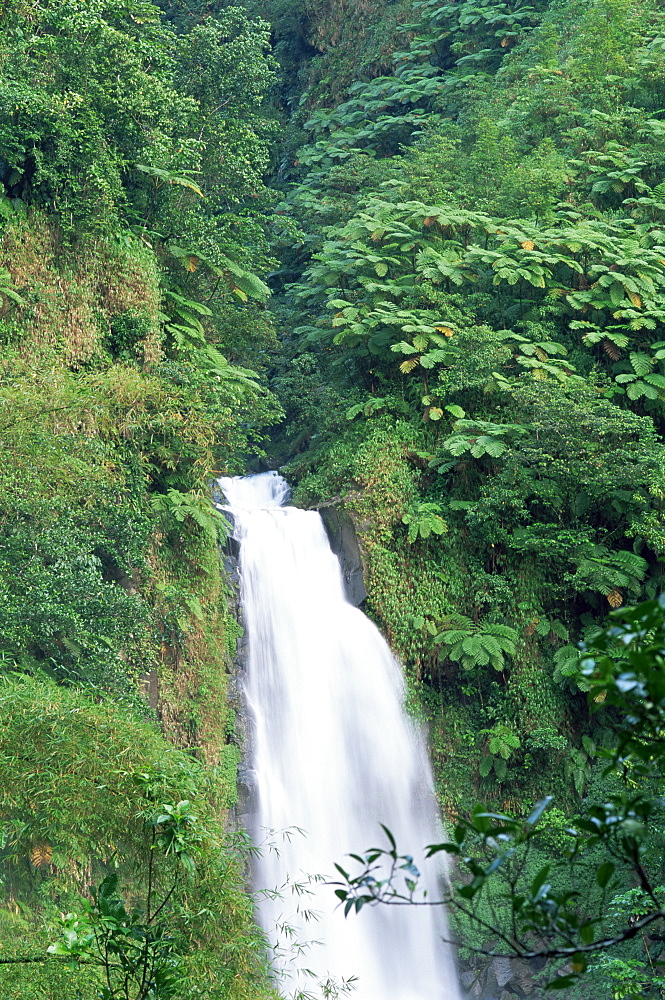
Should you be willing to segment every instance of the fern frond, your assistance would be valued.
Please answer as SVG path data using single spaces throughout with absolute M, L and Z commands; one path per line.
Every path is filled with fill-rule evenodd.
M 52 857 L 52 847 L 47 843 L 35 844 L 31 849 L 30 858 L 31 864 L 36 868 L 42 868 L 46 867 L 50 864 Z
M 404 361 L 399 365 L 399 369 L 404 375 L 409 373 L 419 366 L 420 362 L 420 358 L 411 358 Z

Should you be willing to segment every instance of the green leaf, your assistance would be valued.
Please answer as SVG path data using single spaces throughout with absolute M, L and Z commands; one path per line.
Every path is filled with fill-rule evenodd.
M 505 760 L 501 758 L 494 758 L 494 768 L 497 778 L 499 782 L 503 782 L 505 780 L 507 773 L 507 765 Z
M 658 399 L 658 390 L 641 379 L 627 386 L 626 393 L 631 400 L 636 400 L 644 396 L 650 399 Z
M 607 861 L 598 866 L 596 873 L 596 882 L 600 888 L 606 888 L 616 869 L 616 865 L 612 861 Z
M 613 306 L 618 306 L 623 302 L 625 295 L 623 285 L 615 281 L 610 285 L 609 292 L 610 299 Z
M 479 764 L 479 772 L 482 777 L 487 777 L 491 771 L 493 766 L 493 756 L 487 756 L 482 758 Z
M 538 821 L 553 800 L 553 796 L 546 796 L 537 802 L 527 820 L 527 824 L 530 826 L 534 826 Z
M 545 989 L 554 991 L 555 990 L 568 989 L 576 984 L 578 977 L 572 974 L 558 977 L 546 984 Z
M 364 412 L 365 403 L 360 403 L 354 405 L 347 410 L 345 415 L 347 420 L 353 420 L 357 416 Z
M 136 163 L 135 169 L 165 183 L 184 187 L 193 191 L 201 197 L 204 197 L 203 193 L 199 186 L 189 179 L 189 178 L 174 174 L 167 170 L 147 165 Z
M 652 358 L 646 354 L 638 352 L 631 352 L 629 356 L 631 364 L 635 373 L 639 376 L 643 376 L 651 372 L 653 364 Z
M 484 436 L 477 440 L 479 444 L 483 444 L 487 453 L 493 457 L 500 457 L 507 449 L 506 443 L 497 439 L 488 436 Z
M 532 881 L 530 891 L 532 896 L 536 896 L 545 883 L 549 875 L 551 868 L 551 864 L 547 864 L 541 868 Z
M 392 851 L 396 850 L 396 842 L 394 837 L 390 829 L 382 823 L 378 824 L 380 825 L 390 844 Z

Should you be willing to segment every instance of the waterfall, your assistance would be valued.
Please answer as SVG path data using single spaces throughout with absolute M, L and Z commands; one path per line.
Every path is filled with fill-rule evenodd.
M 232 513 L 240 552 L 241 597 L 249 652 L 244 687 L 252 729 L 252 763 L 255 778 L 254 835 L 260 842 L 265 830 L 294 832 L 278 838 L 278 852 L 266 848 L 254 867 L 257 889 L 285 887 L 277 898 L 268 893 L 260 906 L 260 920 L 274 948 L 283 948 L 285 938 L 293 943 L 280 977 L 280 991 L 292 995 L 316 992 L 307 970 L 320 982 L 356 979 L 350 996 L 359 1000 L 458 1000 L 459 994 L 449 948 L 441 939 L 448 936 L 442 907 L 366 906 L 359 915 L 345 918 L 330 886 L 311 877 L 337 878 L 334 862 L 345 864 L 347 853 L 387 844 L 379 823 L 391 829 L 401 850 L 416 854 L 427 844 L 439 839 L 432 779 L 422 732 L 405 712 L 402 672 L 377 628 L 345 598 L 341 572 L 318 513 L 287 506 L 289 487 L 276 473 L 219 480 Z M 436 898 L 439 888 L 436 875 L 429 896 Z M 316 912 L 316 920 L 308 919 L 303 910 Z M 306 895 L 293 886 L 308 885 Z

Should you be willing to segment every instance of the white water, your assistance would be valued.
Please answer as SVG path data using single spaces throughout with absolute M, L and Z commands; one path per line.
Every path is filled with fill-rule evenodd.
M 271 889 L 319 875 L 335 880 L 334 861 L 345 865 L 349 851 L 360 854 L 372 846 L 388 846 L 379 824 L 384 823 L 396 836 L 398 849 L 415 853 L 439 837 L 430 770 L 422 734 L 405 713 L 402 672 L 377 628 L 345 599 L 339 562 L 331 550 L 320 515 L 286 506 L 289 490 L 283 478 L 269 472 L 258 476 L 219 480 L 235 520 L 235 536 L 240 542 L 241 595 L 249 650 L 245 692 L 253 727 L 252 754 L 256 780 L 255 835 L 261 841 L 266 832 L 298 827 L 307 833 L 279 839 L 279 854 L 265 850 L 254 871 L 257 887 Z M 283 962 L 280 989 L 291 996 L 300 989 L 317 994 L 303 968 L 314 971 L 316 981 L 358 979 L 350 996 L 359 1000 L 458 1000 L 459 994 L 449 949 L 441 940 L 447 935 L 442 907 L 367 907 L 345 918 L 329 885 L 313 883 L 313 896 L 303 897 L 286 888 L 280 898 L 263 900 L 259 917 L 275 949 L 284 948 L 283 923 L 291 925 L 297 942 L 316 942 L 300 955 L 295 947 Z M 302 908 L 315 910 L 317 921 L 303 919 Z M 436 880 L 428 894 L 436 899 Z

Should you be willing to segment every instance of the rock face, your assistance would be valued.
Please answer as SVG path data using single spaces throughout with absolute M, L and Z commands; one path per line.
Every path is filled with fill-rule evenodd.
M 479 955 L 467 963 L 461 963 L 461 982 L 469 1000 L 520 1000 L 528 998 L 541 998 L 547 996 L 538 980 L 538 973 L 544 968 L 545 962 L 541 960 L 526 961 L 517 959 L 498 957 L 482 962 Z
M 367 596 L 364 581 L 364 569 L 363 560 L 353 522 L 350 516 L 343 510 L 331 506 L 322 508 L 320 512 L 329 540 L 332 551 L 337 555 L 340 561 L 347 599 L 356 607 L 360 606 Z
M 254 808 L 254 798 L 256 790 L 255 773 L 250 763 L 251 757 L 252 721 L 247 706 L 243 690 L 243 674 L 246 667 L 247 653 L 247 640 L 244 629 L 236 640 L 236 648 L 227 664 L 228 680 L 229 706 L 234 714 L 235 741 L 242 751 L 242 758 L 238 768 L 237 788 L 238 796 L 237 803 L 229 810 L 229 822 L 232 830 L 251 830 L 251 819 Z M 232 527 L 223 548 L 224 564 L 229 590 L 228 598 L 231 614 L 242 627 L 242 616 L 239 597 L 239 569 L 238 565 L 239 543 L 231 537 Z M 226 517 L 231 520 L 230 514 Z

